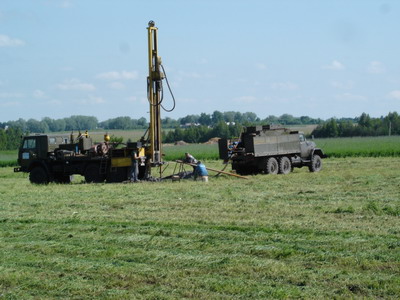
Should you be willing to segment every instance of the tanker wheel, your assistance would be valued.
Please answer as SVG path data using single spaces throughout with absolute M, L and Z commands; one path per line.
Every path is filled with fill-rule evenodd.
M 284 175 L 289 174 L 292 170 L 292 165 L 289 157 L 281 157 L 279 161 L 279 173 Z
M 101 174 L 100 173 L 100 169 L 99 165 L 95 164 L 91 164 L 87 166 L 84 173 L 85 181 L 88 183 L 99 183 L 104 182 L 105 179 L 103 175 Z
M 278 161 L 273 157 L 272 157 L 268 159 L 266 164 L 266 168 L 265 170 L 266 174 L 278 174 L 279 168 Z
M 48 175 L 44 168 L 40 167 L 36 167 L 32 169 L 29 175 L 29 179 L 31 183 L 38 184 L 47 184 L 49 181 Z
M 312 172 L 319 172 L 322 168 L 322 161 L 320 156 L 318 155 L 313 155 L 311 162 L 311 164 L 309 166 L 309 171 Z

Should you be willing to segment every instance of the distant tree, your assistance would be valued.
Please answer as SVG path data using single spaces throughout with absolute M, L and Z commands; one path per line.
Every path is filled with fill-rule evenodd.
M 43 133 L 48 131 L 49 129 L 47 123 L 45 122 L 38 121 L 34 119 L 29 119 L 26 123 L 27 129 L 29 132 L 36 133 Z
M 222 113 L 224 114 L 224 118 L 225 122 L 229 122 L 230 123 L 235 121 L 235 112 L 233 111 L 229 111 Z
M 139 127 L 140 125 L 142 128 L 146 128 L 148 125 L 146 118 L 142 117 L 140 119 L 139 118 L 137 123 Z
M 198 121 L 201 125 L 203 125 L 208 126 L 212 124 L 212 119 L 210 115 L 205 113 L 201 113 L 199 118 Z
M 212 121 L 212 124 L 215 125 L 219 123 L 220 122 L 224 121 L 224 117 L 222 112 L 218 111 L 214 111 L 211 117 Z
M 255 113 L 251 112 L 247 112 L 245 113 L 244 113 L 242 118 L 243 122 L 249 122 L 251 123 L 256 121 L 257 119 L 257 115 Z

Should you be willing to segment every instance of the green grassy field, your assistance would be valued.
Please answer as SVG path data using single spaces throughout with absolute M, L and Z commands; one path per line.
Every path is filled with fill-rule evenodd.
M 315 140 L 318 146 L 325 150 L 328 155 L 332 157 L 381 157 L 400 156 L 400 136 L 384 136 L 380 137 L 364 137 L 342 138 L 320 139 Z
M 400 158 L 391 158 L 338 158 L 324 160 L 324 169 L 319 173 L 309 173 L 306 168 L 296 170 L 287 176 L 257 175 L 244 180 L 228 177 L 211 178 L 208 184 L 190 181 L 129 184 L 82 184 L 79 177 L 70 185 L 51 184 L 46 186 L 30 185 L 26 175 L 12 172 L 12 168 L 0 168 L 0 299 L 176 299 L 183 298 L 206 299 L 232 299 L 299 298 L 330 299 L 365 298 L 398 299 L 400 295 L 400 172 Z M 207 167 L 222 168 L 218 161 L 206 161 Z

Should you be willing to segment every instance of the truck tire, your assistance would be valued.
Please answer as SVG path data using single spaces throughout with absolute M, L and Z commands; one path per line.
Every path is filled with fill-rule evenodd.
M 267 160 L 265 172 L 267 174 L 278 174 L 279 168 L 278 161 L 273 157 L 272 157 Z
M 312 172 L 319 172 L 322 168 L 322 161 L 320 156 L 318 155 L 313 155 L 311 162 L 309 166 L 309 171 Z
M 95 164 L 89 164 L 86 168 L 84 173 L 85 181 L 88 183 L 99 183 L 104 182 L 105 177 L 101 174 L 100 173 L 100 169 L 99 165 Z
M 30 182 L 34 184 L 48 184 L 49 180 L 48 175 L 46 171 L 43 167 L 37 166 L 38 167 L 34 167 L 30 172 L 29 177 Z
M 279 161 L 279 173 L 285 175 L 290 173 L 292 169 L 292 166 L 291 161 L 289 157 L 283 156 L 285 157 L 281 157 Z
M 55 175 L 54 178 L 54 182 L 62 184 L 67 184 L 71 183 L 73 176 L 71 175 Z

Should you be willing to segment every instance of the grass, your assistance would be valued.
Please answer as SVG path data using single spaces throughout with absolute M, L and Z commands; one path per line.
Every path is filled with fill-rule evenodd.
M 186 152 L 190 153 L 195 157 L 199 159 L 207 160 L 214 160 L 219 158 L 218 149 L 218 144 L 186 144 L 188 145 L 164 146 L 163 149 L 165 156 L 165 160 L 170 161 L 180 159 L 184 159 Z
M 189 298 L 201 299 L 330 298 L 371 298 L 398 299 L 400 295 L 400 241 L 399 158 L 342 158 L 324 160 L 324 169 L 319 173 L 309 173 L 304 167 L 286 176 L 257 175 L 244 180 L 229 177 L 211 178 L 208 184 L 190 181 L 130 184 L 81 184 L 80 177 L 70 185 L 35 186 L 29 183 L 26 175 L 12 172 L 11 168 L 0 168 L 0 227 L 0 297 L 7 299 L 48 299 L 61 298 L 84 299 L 166 299 Z M 221 163 L 207 160 L 206 166 L 221 168 Z
M 2 150 L 4 151 L 0 151 L 0 167 L 4 167 L 15 166 L 17 165 L 17 161 L 18 151 L 16 150 Z
M 385 157 L 400 156 L 400 136 L 383 136 L 381 137 L 364 137 L 342 138 L 320 139 L 316 139 L 316 144 L 320 147 L 331 157 Z

